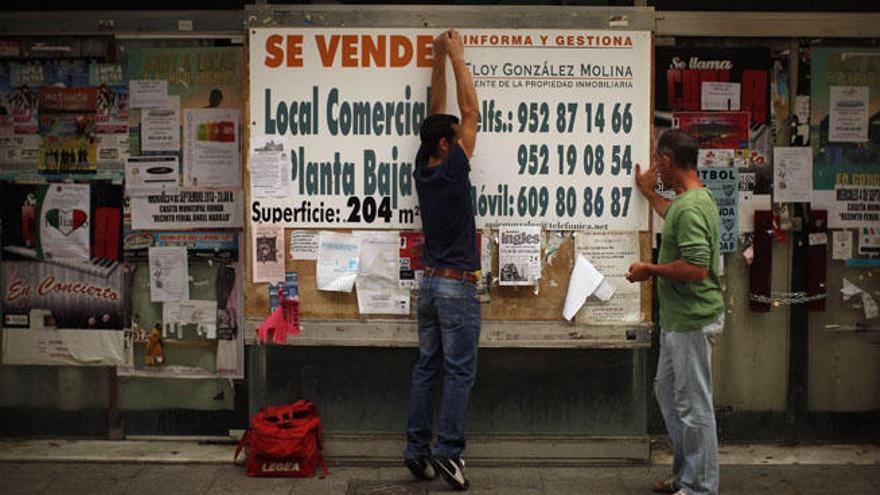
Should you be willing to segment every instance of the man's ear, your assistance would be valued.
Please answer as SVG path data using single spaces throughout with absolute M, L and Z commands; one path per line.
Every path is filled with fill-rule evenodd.
M 441 137 L 439 140 L 438 145 L 438 149 L 444 154 L 448 152 L 450 148 L 450 144 L 449 141 L 447 141 L 445 137 Z

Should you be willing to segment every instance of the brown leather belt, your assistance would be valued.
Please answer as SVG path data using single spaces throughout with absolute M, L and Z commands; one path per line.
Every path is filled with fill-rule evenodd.
M 424 271 L 424 277 L 439 277 L 451 279 L 460 280 L 471 282 L 476 282 L 478 279 L 476 273 L 472 272 L 449 268 L 436 268 L 426 267 Z

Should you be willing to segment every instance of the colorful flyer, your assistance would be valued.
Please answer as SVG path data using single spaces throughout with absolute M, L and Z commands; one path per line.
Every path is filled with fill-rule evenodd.
M 185 130 L 184 176 L 184 185 L 188 187 L 221 188 L 241 188 L 241 167 L 239 127 L 240 123 L 240 113 L 239 109 L 215 108 L 206 109 L 189 109 L 184 112 Z

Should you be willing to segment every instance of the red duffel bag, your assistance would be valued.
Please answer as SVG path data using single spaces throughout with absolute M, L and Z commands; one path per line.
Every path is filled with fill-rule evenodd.
M 235 459 L 237 459 L 242 449 L 247 448 L 246 475 L 258 477 L 312 477 L 319 464 L 322 468 L 321 480 L 327 475 L 327 468 L 323 453 L 323 433 L 316 405 L 312 401 L 299 400 L 294 403 L 280 406 L 268 406 L 263 408 L 251 418 L 251 426 L 242 437 L 236 449 Z

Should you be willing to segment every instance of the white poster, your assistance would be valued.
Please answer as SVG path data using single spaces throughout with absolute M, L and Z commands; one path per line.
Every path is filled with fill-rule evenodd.
M 735 166 L 736 150 L 732 149 L 700 149 L 698 152 L 698 158 L 697 165 L 700 167 L 731 167 Z
M 217 339 L 217 302 L 210 300 L 178 300 L 164 302 L 162 306 L 163 330 L 163 337 L 183 339 L 183 325 L 195 325 L 197 335 L 209 339 Z
M 347 292 L 351 292 L 358 274 L 360 246 L 360 239 L 354 235 L 327 231 L 321 231 L 319 241 L 319 254 L 316 272 L 317 286 L 319 290 Z
M 143 197 L 131 197 L 130 202 L 130 209 L 133 228 L 141 230 L 187 230 L 195 228 L 239 228 L 243 226 L 243 211 L 241 191 L 210 191 L 188 190 L 175 195 L 166 194 Z
M 832 236 L 832 259 L 835 260 L 845 261 L 852 257 L 853 249 L 853 232 L 849 230 L 844 230 L 840 231 L 833 231 Z
M 73 259 L 90 260 L 91 207 L 90 186 L 86 184 L 50 184 L 45 189 L 45 196 L 36 202 L 40 206 L 39 223 L 39 241 L 44 257 L 51 259 Z
M 179 195 L 179 171 L 178 158 L 174 156 L 140 156 L 138 157 L 130 157 L 126 160 L 125 175 L 125 193 L 130 197 L 141 197 L 153 195 Z
M 97 162 L 99 165 L 107 165 L 119 163 L 123 163 L 129 156 L 130 141 L 129 134 L 127 133 L 105 134 L 96 134 L 96 142 Z
M 160 151 L 178 152 L 180 148 L 180 96 L 168 96 L 166 106 L 146 108 L 141 111 L 140 143 L 142 152 L 153 151 Z
M 652 37 L 649 31 L 462 29 L 466 60 L 477 90 L 481 122 L 470 174 L 477 229 L 505 224 L 532 224 L 555 230 L 647 230 L 647 203 L 635 188 L 634 163 L 650 163 Z M 263 222 L 279 222 L 288 227 L 419 229 L 420 219 L 413 177 L 413 161 L 419 146 L 418 129 L 428 112 L 432 61 L 432 41 L 441 29 L 325 28 L 250 28 L 250 136 L 291 137 L 291 197 L 251 199 L 247 208 Z M 447 67 L 447 112 L 458 114 L 453 71 Z
M 741 83 L 719 82 L 714 82 L 704 81 L 701 85 L 701 110 L 740 111 Z
M 843 142 L 849 142 L 864 143 L 868 142 L 869 106 L 869 86 L 830 86 L 829 122 L 828 137 L 830 143 Z
M 833 201 L 827 202 L 829 212 L 828 216 L 830 228 L 850 228 L 875 227 L 880 224 L 880 186 L 846 186 L 838 184 L 833 191 Z
M 863 228 L 859 229 L 859 241 L 858 252 L 860 256 L 871 257 L 875 257 L 880 256 L 880 227 L 872 227 L 868 228 Z
M 289 198 L 291 194 L 289 173 L 290 161 L 289 154 L 286 150 L 282 139 L 274 137 L 259 136 L 251 139 L 251 149 L 249 163 L 251 198 Z
M 499 243 L 498 247 L 499 259 L 499 269 L 500 285 L 534 285 L 541 277 L 541 243 L 542 235 L 540 226 L 517 226 L 513 227 L 503 226 L 499 230 Z
M 773 196 L 774 202 L 780 203 L 793 202 L 810 202 L 812 198 L 812 186 L 813 172 L 812 147 L 774 147 L 774 156 L 773 161 L 774 167 L 774 189 Z
M 31 166 L 37 167 L 39 159 L 40 137 L 38 134 L 17 134 L 13 135 L 4 135 L 0 136 L 0 163 L 8 165 Z
M 291 232 L 289 254 L 289 259 L 294 260 L 317 260 L 319 249 L 319 233 L 315 231 L 295 230 Z
M 755 194 L 751 191 L 741 191 L 739 193 L 739 214 L 738 214 L 739 228 L 738 233 L 750 233 L 754 231 L 754 219 L 755 211 L 760 210 L 768 210 L 772 209 L 772 199 L 770 194 Z
M 186 109 L 184 117 L 185 123 L 184 186 L 215 188 L 241 188 L 240 134 L 239 129 L 241 112 L 237 109 L 223 108 L 205 108 L 203 109 Z
M 360 314 L 391 314 L 406 315 L 410 313 L 410 290 L 400 287 L 399 279 L 400 267 L 399 254 L 400 234 L 396 231 L 361 231 L 354 234 L 360 238 L 360 255 L 357 280 L 357 295 Z
M 167 80 L 129 80 L 129 108 L 133 109 L 138 108 L 166 106 L 168 97 L 167 90 Z
M 164 302 L 169 301 L 174 302 L 189 299 L 189 282 L 187 252 L 186 246 L 173 246 L 169 247 L 148 247 L 150 278 L 151 302 Z
M 276 283 L 284 280 L 285 276 L 284 243 L 284 227 L 276 224 L 252 224 L 251 230 L 253 251 L 252 264 L 253 283 Z
M 592 324 L 602 323 L 637 322 L 641 320 L 641 284 L 628 282 L 625 277 L 631 264 L 640 261 L 640 241 L 638 232 L 606 232 L 602 233 L 585 233 L 577 235 L 575 239 L 575 251 L 577 255 L 582 255 L 594 264 L 597 270 L 605 276 L 607 281 L 614 290 L 613 295 L 608 301 L 593 299 L 587 300 L 584 309 L 577 318 L 578 322 Z

